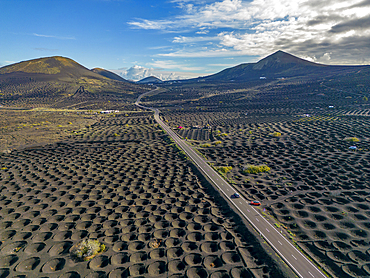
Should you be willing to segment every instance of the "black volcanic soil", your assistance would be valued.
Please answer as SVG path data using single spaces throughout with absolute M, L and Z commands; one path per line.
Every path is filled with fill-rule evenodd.
M 265 209 L 265 214 L 276 227 L 302 249 L 329 274 L 335 277 L 370 277 L 370 209 L 369 200 L 370 188 L 369 184 L 370 164 L 370 118 L 368 77 L 360 75 L 353 77 L 336 77 L 314 81 L 282 80 L 267 82 L 171 85 L 166 87 L 169 91 L 143 99 L 152 105 L 161 107 L 162 117 L 181 136 L 201 152 L 212 166 L 231 166 L 232 170 L 225 175 L 230 183 L 234 185 L 249 200 L 259 199 L 262 203 L 261 212 Z M 263 165 L 272 168 L 268 173 L 250 174 L 243 172 L 247 165 Z M 345 140 L 351 137 L 359 138 L 359 142 L 352 142 Z M 357 150 L 350 150 L 349 146 L 356 146 Z
M 343 116 L 341 117 L 318 117 L 307 119 L 267 123 L 229 125 L 218 126 L 218 130 L 227 135 L 214 137 L 222 143 L 216 145 L 209 140 L 210 147 L 203 147 L 208 141 L 192 142 L 213 166 L 233 166 L 232 172 L 227 174 L 229 181 L 239 189 L 248 200 L 260 199 L 264 206 L 276 220 L 276 227 L 283 227 L 292 235 L 292 239 L 313 256 L 318 263 L 339 277 L 363 277 L 370 274 L 369 269 L 370 227 L 369 223 L 370 211 L 369 199 L 370 149 L 370 117 L 357 118 Z M 271 172 L 258 174 L 247 174 L 242 171 L 249 164 L 256 165 L 265 164 L 271 168 Z M 362 140 L 355 144 L 358 149 L 354 152 L 347 148 L 354 144 L 343 140 L 355 134 Z M 272 136 L 272 132 L 281 132 L 281 137 Z
M 67 141 L 30 149 L 19 150 L 0 157 L 0 277 L 164 277 L 285 277 L 262 248 L 258 240 L 240 223 L 233 222 L 234 215 L 223 201 L 213 197 L 214 190 L 200 180 L 188 161 L 182 159 L 164 139 L 164 135 L 149 115 L 145 112 L 103 118 L 84 132 Z M 107 251 L 87 262 L 76 262 L 70 257 L 69 250 L 73 245 L 86 238 L 97 239 L 107 245 Z M 361 258 L 357 253 L 351 253 L 351 258 Z

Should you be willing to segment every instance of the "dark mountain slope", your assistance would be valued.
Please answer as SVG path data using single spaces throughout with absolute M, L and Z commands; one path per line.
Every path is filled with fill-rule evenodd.
M 90 71 L 92 71 L 98 74 L 113 80 L 125 82 L 129 82 L 128 81 L 116 74 L 110 71 L 100 68 L 95 68 Z
M 11 76 L 12 74 L 16 74 L 20 76 L 31 76 L 40 80 L 44 79 L 53 80 L 63 80 L 74 79 L 83 77 L 92 78 L 100 80 L 107 79 L 99 74 L 93 72 L 81 65 L 71 59 L 59 56 L 55 56 L 53 57 L 49 57 L 20 62 L 15 64 L 10 65 L 0 68 L 0 75 L 4 75 Z
M 164 82 L 160 79 L 154 76 L 149 76 L 151 77 L 147 77 L 139 81 L 137 81 L 138 84 L 142 84 L 155 83 L 162 83 Z
M 107 99 L 107 95 L 117 96 L 125 102 L 129 98 L 134 98 L 134 94 L 148 91 L 145 86 L 114 80 L 92 71 L 72 60 L 68 58 L 58 56 L 30 60 L 10 65 L 0 68 L 0 104 L 7 106 L 52 106 L 65 107 L 67 102 L 69 106 L 73 105 L 77 102 L 82 103 L 94 102 L 94 98 L 102 98 Z
M 307 61 L 282 51 L 279 51 L 271 55 L 270 55 L 256 63 L 249 63 L 243 64 L 230 68 L 224 70 L 216 74 L 201 78 L 202 80 L 209 81 L 217 81 L 224 82 L 233 80 L 234 81 L 248 81 L 260 79 L 261 77 L 265 77 L 267 79 L 271 79 L 293 77 L 299 77 L 314 78 L 346 73 L 352 73 L 370 66 L 334 66 L 319 64 Z

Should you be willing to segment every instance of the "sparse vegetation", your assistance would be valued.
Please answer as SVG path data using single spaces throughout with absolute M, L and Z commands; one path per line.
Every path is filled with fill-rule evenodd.
M 91 259 L 97 255 L 105 251 L 106 247 L 105 245 L 101 243 L 97 240 L 87 239 L 88 240 L 84 240 L 73 247 L 71 249 L 71 255 L 77 259 L 87 261 Z
M 369 272 L 364 262 L 356 263 L 358 254 L 366 255 L 367 246 L 369 209 L 367 198 L 368 184 L 369 112 L 363 97 L 369 93 L 368 76 L 355 87 L 353 77 L 339 83 L 337 76 L 320 82 L 288 79 L 264 85 L 262 90 L 257 83 L 191 84 L 179 83 L 171 87 L 168 83 L 159 85 L 169 87 L 166 93 L 144 98 L 153 107 L 161 107 L 161 114 L 173 128 L 180 123 L 188 128 L 175 131 L 184 138 L 213 165 L 234 165 L 218 169 L 220 175 L 239 188 L 246 198 L 261 200 L 269 213 L 260 212 L 265 216 L 271 213 L 276 228 L 290 230 L 286 235 L 306 246 L 305 251 L 320 255 L 319 260 L 327 262 L 332 271 L 339 277 L 351 275 L 364 277 Z M 107 235 L 121 239 L 109 243 L 109 253 L 95 259 L 78 274 L 83 277 L 97 267 L 102 275 L 119 275 L 118 269 L 128 275 L 137 250 L 151 248 L 146 254 L 163 254 L 157 271 L 166 271 L 173 267 L 166 258 L 178 243 L 177 238 L 188 238 L 187 231 L 191 228 L 204 231 L 203 226 L 214 222 L 220 230 L 228 226 L 218 224 L 215 218 L 218 203 L 212 201 L 212 192 L 198 187 L 202 183 L 191 172 L 188 161 L 180 161 L 179 156 L 186 157 L 173 141 L 163 142 L 165 132 L 157 127 L 151 113 L 134 120 L 131 116 L 135 109 L 129 102 L 133 99 L 122 97 L 117 93 L 105 93 L 111 89 L 104 81 L 83 77 L 68 83 L 50 84 L 30 80 L 22 84 L 18 80 L 0 83 L 0 100 L 3 106 L 38 107 L 46 104 L 54 108 L 69 107 L 70 111 L 46 111 L 43 119 L 32 119 L 33 109 L 20 112 L 1 110 L 3 114 L 1 146 L 18 141 L 23 145 L 34 143 L 34 138 L 52 129 L 56 136 L 43 141 L 49 143 L 64 140 L 59 143 L 4 154 L 0 167 L 4 167 L 0 174 L 5 194 L 1 202 L 7 207 L 2 215 L 5 223 L 13 223 L 9 232 L 2 233 L 2 247 L 13 241 L 14 216 L 20 214 L 16 224 L 20 228 L 24 217 L 30 218 L 30 213 L 23 211 L 25 206 L 18 207 L 16 201 L 27 203 L 29 196 L 23 189 L 32 184 L 31 194 L 48 201 L 49 207 L 32 221 L 34 227 L 49 212 L 56 210 L 56 217 L 66 212 L 66 206 L 58 208 L 62 201 L 73 210 L 73 216 L 103 224 Z M 257 245 L 253 244 L 253 253 L 249 258 L 256 256 L 247 267 L 254 267 L 255 276 L 271 276 L 272 267 L 264 253 L 256 250 Z M 199 253 L 203 268 L 223 268 L 214 260 L 204 260 L 202 252 L 210 240 L 204 236 L 200 239 L 193 238 L 201 248 L 195 248 L 191 253 Z M 46 269 L 50 272 L 55 266 L 46 264 L 45 250 L 35 256 L 40 260 L 39 267 L 28 276 L 36 276 Z M 93 115 L 93 111 L 100 111 L 111 108 L 125 111 L 116 115 Z M 226 239 L 221 236 L 212 241 L 218 250 L 214 255 L 223 257 L 220 242 Z M 149 270 L 154 266 L 151 260 L 142 264 L 144 275 L 150 276 Z M 16 264 L 8 268 L 9 272 L 16 271 L 26 256 L 22 254 Z M 229 274 L 234 267 L 241 268 L 242 261 L 226 266 Z M 337 260 L 330 257 L 335 252 L 335 259 L 341 253 L 347 260 L 337 264 Z M 73 194 L 75 199 L 69 202 L 69 195 L 56 194 L 60 190 Z M 260 273 L 253 261 L 262 262 L 264 273 Z M 14 113 L 27 116 L 14 124 Z M 79 126 L 82 121 L 91 125 L 87 132 Z M 361 139 L 346 142 L 344 138 L 355 135 Z M 354 146 L 365 151 L 349 152 L 347 147 Z M 48 184 L 56 184 L 56 192 L 44 188 Z M 164 227 L 171 220 L 178 229 Z M 335 235 L 335 244 L 323 245 Z M 91 111 L 85 118 L 76 111 Z M 68 262 L 62 271 L 58 275 L 70 271 Z M 101 211 L 90 210 L 90 200 L 94 207 L 100 207 Z M 178 270 L 180 276 L 186 276 L 186 269 Z M 116 219 L 116 214 L 122 214 L 124 219 Z M 59 235 L 59 228 L 49 232 Z M 41 203 L 30 205 L 42 209 Z M 70 227 L 74 239 L 76 228 Z M 22 253 L 24 247 L 14 247 Z M 44 243 L 58 244 L 53 240 Z M 22 192 L 17 186 L 22 182 Z M 117 210 L 111 215 L 107 210 Z M 134 213 L 140 213 L 140 218 L 135 217 Z M 272 171 L 268 174 L 252 175 Z M 337 109 L 327 109 L 331 105 Z
M 354 143 L 355 142 L 359 142 L 360 140 L 358 138 L 354 137 L 347 137 L 349 138 L 345 138 L 345 141 Z
M 231 171 L 232 169 L 232 167 L 230 166 L 219 166 L 221 167 L 216 167 L 217 170 L 222 173 L 225 174 Z
M 200 147 L 205 148 L 211 147 L 211 144 L 207 143 L 205 144 L 201 144 Z
M 269 134 L 274 137 L 280 137 L 282 134 L 279 132 L 276 132 Z
M 271 169 L 266 165 L 247 165 L 243 171 L 244 173 L 255 174 L 265 172 L 269 172 Z
M 159 248 L 161 244 L 161 240 L 159 239 L 153 239 L 153 240 L 149 242 L 149 246 L 154 249 Z

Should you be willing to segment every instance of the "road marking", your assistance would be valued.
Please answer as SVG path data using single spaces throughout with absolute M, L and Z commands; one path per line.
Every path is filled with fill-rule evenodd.
M 283 244 L 279 241 L 278 241 L 281 246 Z
M 238 202 L 241 204 L 242 204 L 242 202 Z
M 269 231 L 266 227 L 267 232 L 269 232 Z
M 249 212 L 250 212 L 248 209 L 246 210 Z
M 293 254 L 292 257 L 296 260 L 297 260 L 294 256 Z
M 226 190 L 229 191 L 229 189 Z
M 256 219 L 258 222 L 260 221 L 256 218 Z
M 229 199 L 230 199 L 230 197 L 226 195 L 224 191 L 220 187 L 208 174 L 208 173 L 213 171 L 211 170 L 208 172 L 200 167 L 199 163 L 201 163 L 197 160 L 190 156 L 189 152 L 193 151 L 192 150 L 184 147 L 183 145 L 182 147 L 184 150 L 193 160 L 201 169 L 203 172 L 205 174 L 213 181 L 215 186 L 222 192 L 223 192 L 225 196 Z M 304 278 L 284 256 L 269 240 L 268 238 L 265 238 L 273 248 L 288 264 L 298 275 L 299 277 Z M 154 116 L 158 123 L 161 124 L 162 128 L 164 128 L 167 126 L 160 120 L 158 112 L 161 112 L 157 109 L 155 110 L 156 114 Z M 259 230 L 253 222 L 251 222 L 247 215 L 244 214 L 242 210 L 238 207 L 236 207 L 245 218 L 259 231 Z M 325 278 L 325 277 L 306 257 L 306 260 L 310 265 L 314 267 L 314 270 L 317 270 L 319 274 L 321 274 L 323 278 Z M 169 130 L 169 134 L 170 132 L 173 138 L 177 136 L 174 132 Z M 294 248 L 294 247 L 287 239 L 283 238 L 288 244 L 289 245 Z M 272 228 L 273 229 L 275 229 L 267 220 L 263 218 Z M 195 154 L 195 158 L 197 158 L 197 154 Z M 312 277 L 314 277 L 310 272 L 309 272 Z M 202 161 L 201 157 L 199 161 Z M 258 212 L 256 210 L 257 214 L 258 216 Z M 256 220 L 259 222 L 258 218 Z M 147 107 L 142 107 L 145 108 L 149 108 Z M 228 185 L 227 183 L 226 181 L 226 185 Z M 218 176 L 217 173 L 216 176 Z M 207 166 L 210 168 L 208 165 Z
M 308 272 L 312 277 L 316 277 L 315 276 L 308 271 Z

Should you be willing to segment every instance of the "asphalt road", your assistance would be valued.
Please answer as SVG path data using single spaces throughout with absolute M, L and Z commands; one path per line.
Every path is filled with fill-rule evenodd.
M 153 92 L 153 91 L 140 95 L 135 104 L 139 107 L 152 110 L 155 112 L 154 116 L 159 125 L 162 127 L 183 150 L 187 155 L 198 167 L 214 184 L 223 194 L 225 198 L 227 198 L 252 225 L 293 270 L 299 277 L 306 278 L 326 278 L 326 276 L 310 261 L 296 248 L 272 225 L 249 203 L 253 200 L 247 200 L 242 197 L 233 199 L 230 196 L 238 191 L 229 184 L 199 155 L 182 139 L 169 127 L 160 119 L 159 114 L 160 111 L 156 108 L 148 107 L 139 104 L 142 97 Z

